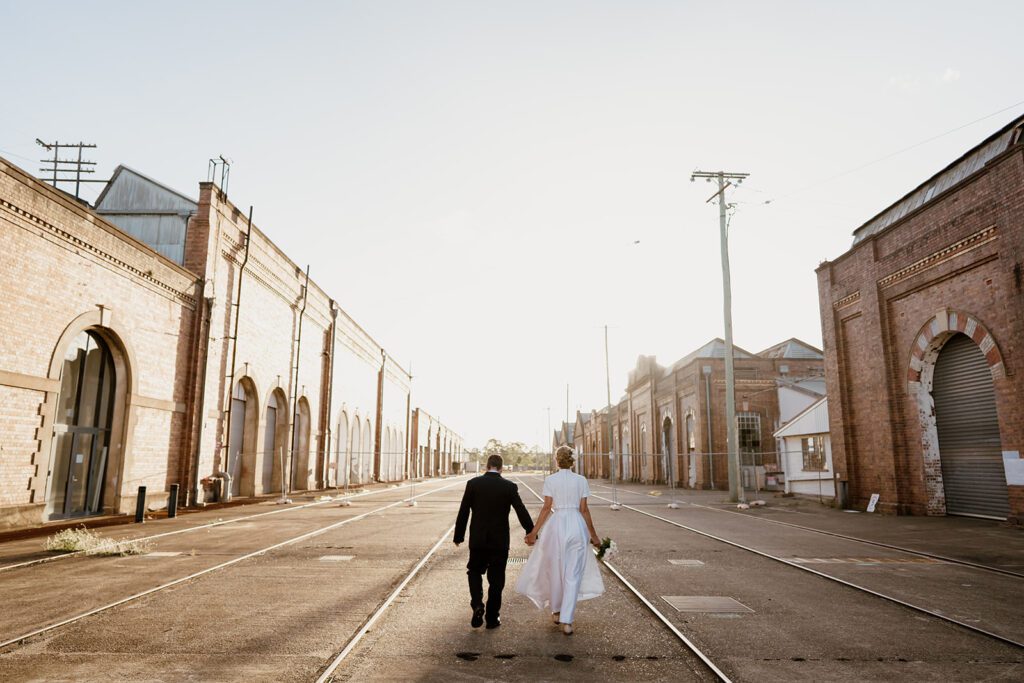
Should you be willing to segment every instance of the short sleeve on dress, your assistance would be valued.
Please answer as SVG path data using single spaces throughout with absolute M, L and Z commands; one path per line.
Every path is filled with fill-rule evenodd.
M 581 498 L 589 498 L 590 494 L 590 489 L 588 480 L 583 476 L 581 483 Z
M 553 487 L 551 483 L 552 476 L 551 478 L 550 474 L 548 477 L 545 477 L 542 492 L 542 496 L 550 497 L 554 497 Z

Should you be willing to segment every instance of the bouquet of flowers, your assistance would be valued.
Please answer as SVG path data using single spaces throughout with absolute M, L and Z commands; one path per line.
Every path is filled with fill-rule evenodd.
M 613 556 L 617 551 L 617 544 L 609 537 L 607 537 L 602 540 L 597 552 L 597 558 L 600 560 L 606 560 Z

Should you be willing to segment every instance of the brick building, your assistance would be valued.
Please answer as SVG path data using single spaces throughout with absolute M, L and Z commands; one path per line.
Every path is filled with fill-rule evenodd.
M 463 472 L 466 468 L 467 458 L 462 438 L 448 427 L 422 409 L 418 408 L 413 411 L 410 447 L 412 476 L 418 477 L 431 476 L 441 476 Z
M 259 229 L 212 183 L 200 183 L 197 201 L 129 169 L 119 167 L 92 209 L 0 159 L 0 238 L 5 255 L 0 273 L 0 322 L 5 332 L 0 338 L 0 527 L 134 509 L 137 487 L 146 485 L 150 502 L 164 501 L 170 484 L 179 484 L 187 502 L 201 501 L 215 494 L 242 496 L 337 486 L 345 482 L 392 481 L 409 476 L 410 376 L 388 353 Z
M 725 406 L 724 341 L 715 339 L 669 366 L 661 366 L 653 356 L 641 356 L 628 377 L 625 395 L 611 410 L 610 421 L 607 408 L 578 416 L 577 447 L 583 446 L 582 473 L 592 477 L 609 477 L 607 424 L 611 421 L 615 474 L 621 480 L 652 483 L 673 480 L 679 486 L 695 488 L 728 488 Z M 782 466 L 772 435 L 780 426 L 780 387 L 820 384 L 823 372 L 822 351 L 798 340 L 792 339 L 755 354 L 734 346 L 736 406 L 742 468 L 746 486 L 765 485 L 769 474 L 781 482 Z
M 873 493 L 880 493 L 879 510 L 915 514 L 964 514 L 1000 518 L 1024 516 L 1024 409 L 1022 293 L 1022 262 L 1024 246 L 1024 146 L 1021 139 L 1024 116 L 1008 124 L 856 230 L 850 250 L 817 268 L 824 342 L 833 456 L 837 473 L 853 505 L 862 507 Z

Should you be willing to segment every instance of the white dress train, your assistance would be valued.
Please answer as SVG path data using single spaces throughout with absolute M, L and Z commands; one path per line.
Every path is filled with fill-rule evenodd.
M 564 468 L 545 478 L 542 495 L 553 498 L 553 512 L 541 529 L 539 537 L 515 586 L 516 592 L 527 596 L 538 608 L 560 613 L 560 623 L 573 623 L 576 602 L 600 596 L 605 590 L 597 560 L 590 547 L 587 525 L 579 508 L 581 500 L 590 495 L 587 479 Z

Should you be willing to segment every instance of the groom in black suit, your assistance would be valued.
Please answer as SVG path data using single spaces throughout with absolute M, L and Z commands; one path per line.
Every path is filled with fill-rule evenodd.
M 485 615 L 488 629 L 500 627 L 499 615 L 510 541 L 509 510 L 514 507 L 520 523 L 527 533 L 532 531 L 534 524 L 518 493 L 518 486 L 501 477 L 503 461 L 500 455 L 490 455 L 487 461 L 488 472 L 483 475 L 473 478 L 467 484 L 456 521 L 454 543 L 458 546 L 464 541 L 467 524 L 472 511 L 469 542 L 469 559 L 467 566 L 472 610 L 471 625 L 476 628 L 483 624 Z M 483 601 L 482 574 L 486 572 L 488 581 L 488 593 L 486 607 Z

